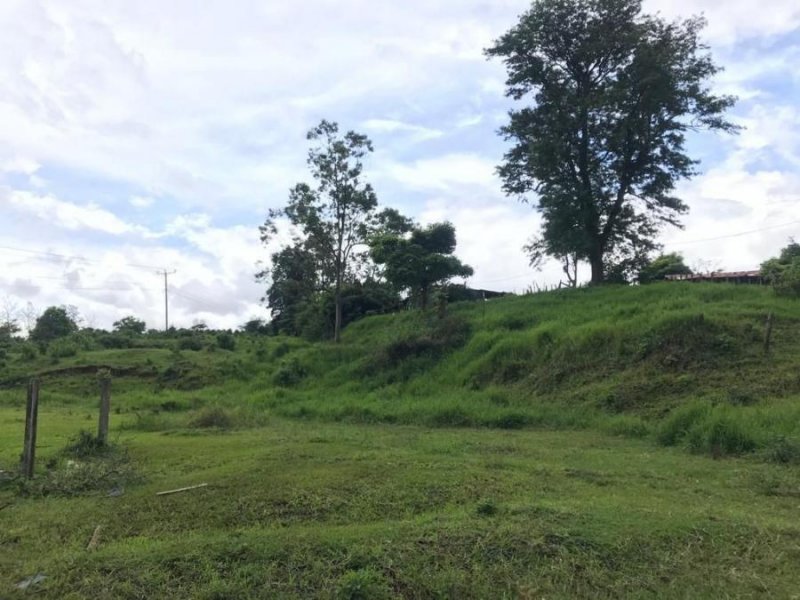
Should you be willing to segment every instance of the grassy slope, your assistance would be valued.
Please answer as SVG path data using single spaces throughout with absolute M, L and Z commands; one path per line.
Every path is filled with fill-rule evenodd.
M 799 418 L 800 306 L 757 288 L 670 285 L 642 288 L 586 290 L 455 306 L 444 325 L 411 313 L 364 320 L 348 328 L 342 348 L 280 339 L 240 339 L 236 352 L 137 350 L 88 352 L 56 364 L 12 362 L 0 377 L 8 382 L 35 371 L 62 370 L 43 377 L 39 480 L 21 497 L 14 483 L 0 487 L 0 598 L 13 593 L 11 584 L 37 572 L 48 574 L 43 596 L 64 597 L 378 597 L 707 596 L 789 596 L 800 582 L 794 566 L 800 554 L 795 516 L 800 489 L 797 467 L 775 463 L 796 461 Z M 77 430 L 94 427 L 96 386 L 92 376 L 69 369 L 98 364 L 115 368 L 112 427 L 117 447 L 126 449 L 138 477 L 126 482 L 123 497 L 105 496 L 119 472 L 88 483 L 58 452 Z M 0 391 L 0 470 L 15 465 L 21 438 L 23 389 L 14 384 Z M 761 343 L 766 312 L 777 315 L 772 356 L 764 358 Z M 210 488 L 158 499 L 153 492 L 204 481 Z M 715 455 L 744 454 L 744 458 L 721 461 L 663 446 L 675 445 Z M 104 527 L 99 551 L 84 549 L 96 524 Z

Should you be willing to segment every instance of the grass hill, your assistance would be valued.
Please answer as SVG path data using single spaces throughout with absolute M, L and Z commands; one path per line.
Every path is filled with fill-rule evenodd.
M 201 408 L 229 413 L 230 420 L 246 422 L 256 415 L 357 423 L 396 423 L 443 427 L 481 426 L 499 428 L 597 428 L 617 434 L 656 438 L 671 443 L 687 442 L 693 449 L 733 453 L 789 443 L 800 434 L 800 304 L 759 287 L 675 283 L 637 287 L 590 288 L 453 305 L 444 319 L 432 313 L 406 312 L 364 319 L 346 329 L 341 346 L 284 338 L 239 336 L 235 352 L 218 349 L 213 337 L 200 334 L 190 342 L 158 340 L 153 347 L 84 351 L 57 361 L 45 355 L 31 361 L 11 360 L 0 378 L 0 400 L 19 404 L 21 395 L 8 389 L 38 372 L 44 379 L 50 402 L 73 404 L 97 387 L 91 375 L 100 367 L 111 367 L 117 375 L 115 398 L 119 410 L 137 415 L 132 427 L 169 429 L 182 426 Z M 764 349 L 766 319 L 771 312 L 774 322 L 769 354 Z M 721 439 L 728 432 L 737 439 Z
M 31 482 L 0 478 L 0 597 L 16 593 L 14 584 L 40 572 L 48 577 L 37 585 L 46 597 L 134 598 L 139 597 L 271 598 L 276 597 L 620 597 L 787 596 L 798 587 L 796 507 L 800 483 L 800 305 L 765 288 L 708 284 L 664 284 L 639 287 L 581 289 L 452 305 L 446 316 L 407 312 L 364 319 L 348 327 L 339 346 L 287 338 L 236 335 L 235 349 L 201 332 L 182 339 L 141 338 L 120 349 L 98 349 L 85 342 L 77 352 L 10 352 L 0 373 L 0 469 L 14 470 L 21 444 L 25 381 L 36 373 L 42 380 L 38 477 Z M 98 368 L 113 371 L 112 447 L 98 449 L 82 431 L 95 429 Z M 159 498 L 154 492 L 206 481 L 208 488 Z M 93 551 L 85 548 L 96 526 L 102 526 L 102 543 Z M 764 349 L 766 315 L 774 315 L 770 352 Z

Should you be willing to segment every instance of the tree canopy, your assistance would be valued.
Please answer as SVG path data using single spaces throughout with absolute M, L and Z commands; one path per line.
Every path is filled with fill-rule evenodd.
M 668 275 L 688 275 L 692 274 L 692 269 L 685 264 L 683 256 L 679 253 L 670 253 L 661 255 L 646 264 L 638 273 L 638 281 L 642 284 L 665 280 Z
M 456 247 L 455 227 L 449 222 L 431 224 L 426 227 L 413 226 L 408 234 L 395 232 L 385 232 L 375 236 L 371 242 L 370 255 L 375 263 L 384 267 L 383 275 L 389 283 L 402 291 L 408 291 L 417 298 L 422 309 L 427 309 L 431 288 L 436 285 L 445 283 L 454 277 L 467 277 L 473 275 L 473 269 L 452 255 Z
M 516 25 L 486 50 L 488 56 L 503 59 L 507 70 L 507 95 L 517 101 L 529 100 L 530 105 L 510 111 L 510 121 L 500 132 L 512 145 L 498 170 L 506 193 L 534 203 L 542 213 L 541 251 L 558 258 L 572 257 L 590 262 L 592 283 L 604 282 L 614 272 L 628 271 L 656 246 L 654 238 L 661 224 L 675 224 L 688 207 L 673 192 L 678 181 L 695 175 L 697 162 L 685 153 L 686 133 L 702 129 L 736 131 L 723 115 L 734 103 L 734 98 L 712 94 L 707 83 L 719 70 L 698 37 L 705 23 L 701 17 L 668 23 L 660 17 L 643 14 L 640 0 L 537 0 Z
M 70 335 L 78 330 L 78 326 L 74 318 L 67 307 L 59 306 L 54 306 L 46 309 L 37 319 L 35 325 L 30 333 L 30 339 L 35 342 L 48 343 L 53 340 Z
M 780 295 L 795 297 L 800 297 L 800 244 L 791 239 L 789 244 L 781 250 L 780 255 L 761 264 L 761 273 L 765 280 L 774 287 L 775 291 Z
M 138 319 L 134 316 L 127 316 L 113 323 L 113 331 L 117 333 L 132 335 L 142 335 L 146 330 L 146 325 L 145 321 Z
M 270 211 L 269 217 L 261 228 L 262 239 L 266 244 L 277 232 L 276 219 L 285 218 L 300 231 L 294 246 L 302 246 L 304 252 L 313 257 L 322 271 L 330 274 L 335 306 L 334 340 L 339 342 L 342 323 L 342 289 L 348 277 L 363 255 L 358 249 L 365 244 L 375 213 L 377 198 L 371 185 L 363 181 L 363 158 L 373 150 L 371 142 L 365 135 L 350 131 L 341 136 L 337 123 L 324 120 L 307 133 L 307 138 L 314 143 L 309 151 L 307 160 L 315 186 L 300 182 L 290 192 L 288 204 L 283 208 Z

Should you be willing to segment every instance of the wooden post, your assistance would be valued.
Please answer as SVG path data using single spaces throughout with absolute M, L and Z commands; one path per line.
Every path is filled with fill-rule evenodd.
M 770 351 L 771 339 L 772 332 L 773 326 L 773 313 L 771 312 L 767 315 L 766 326 L 764 341 L 764 354 L 768 355 Z
M 27 396 L 24 441 L 22 460 L 22 472 L 23 476 L 29 479 L 33 478 L 34 472 L 37 428 L 38 412 L 39 390 L 39 380 L 35 378 L 29 382 Z
M 111 379 L 109 375 L 104 373 L 100 377 L 100 408 L 98 430 L 98 440 L 102 445 L 106 445 L 108 440 L 109 417 L 110 409 L 110 399 L 111 395 L 110 391 Z

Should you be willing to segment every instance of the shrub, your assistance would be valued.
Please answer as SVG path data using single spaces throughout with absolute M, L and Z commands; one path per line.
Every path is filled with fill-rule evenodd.
M 234 351 L 236 346 L 236 340 L 234 336 L 230 333 L 226 332 L 222 332 L 217 335 L 216 340 L 218 347 L 223 350 Z
M 307 375 L 307 368 L 295 357 L 291 357 L 280 364 L 273 377 L 273 381 L 277 386 L 288 387 L 299 384 Z
M 77 355 L 79 349 L 77 344 L 74 341 L 65 339 L 56 339 L 49 345 L 48 352 L 51 357 L 56 359 L 61 358 L 73 357 L 73 356 Z
M 229 413 L 220 407 L 206 407 L 199 411 L 196 415 L 189 423 L 190 427 L 197 428 L 210 428 L 227 429 L 231 428 L 233 424 L 233 420 Z
M 800 442 L 781 436 L 772 443 L 768 449 L 767 456 L 768 460 L 780 464 L 796 464 L 800 463 Z
M 103 443 L 100 438 L 85 430 L 81 430 L 78 435 L 72 438 L 62 451 L 62 455 L 78 458 L 85 458 L 105 454 L 109 451 L 109 446 Z
M 738 455 L 751 452 L 758 446 L 758 442 L 742 422 L 723 412 L 718 412 L 705 423 L 701 422 L 697 423 L 689 433 L 688 439 L 691 450 L 695 452 L 707 452 L 716 457 L 731 455 Z
M 20 354 L 23 361 L 30 361 L 35 359 L 38 355 L 39 351 L 36 345 L 28 342 L 19 345 Z
M 203 341 L 199 337 L 193 336 L 188 336 L 180 338 L 177 346 L 178 350 L 199 351 L 203 349 Z
M 384 575 L 372 568 L 368 567 L 359 570 L 346 572 L 338 579 L 336 593 L 335 597 L 340 600 L 374 600 L 389 599 L 391 595 L 387 580 Z
M 711 406 L 706 403 L 693 403 L 674 410 L 665 420 L 659 428 L 657 435 L 657 439 L 660 444 L 667 446 L 672 446 L 676 445 L 686 437 L 689 432 L 696 423 L 705 419 L 711 411 Z
M 104 349 L 120 349 L 129 348 L 132 342 L 131 338 L 127 336 L 119 334 L 106 334 L 98 337 L 97 341 Z

